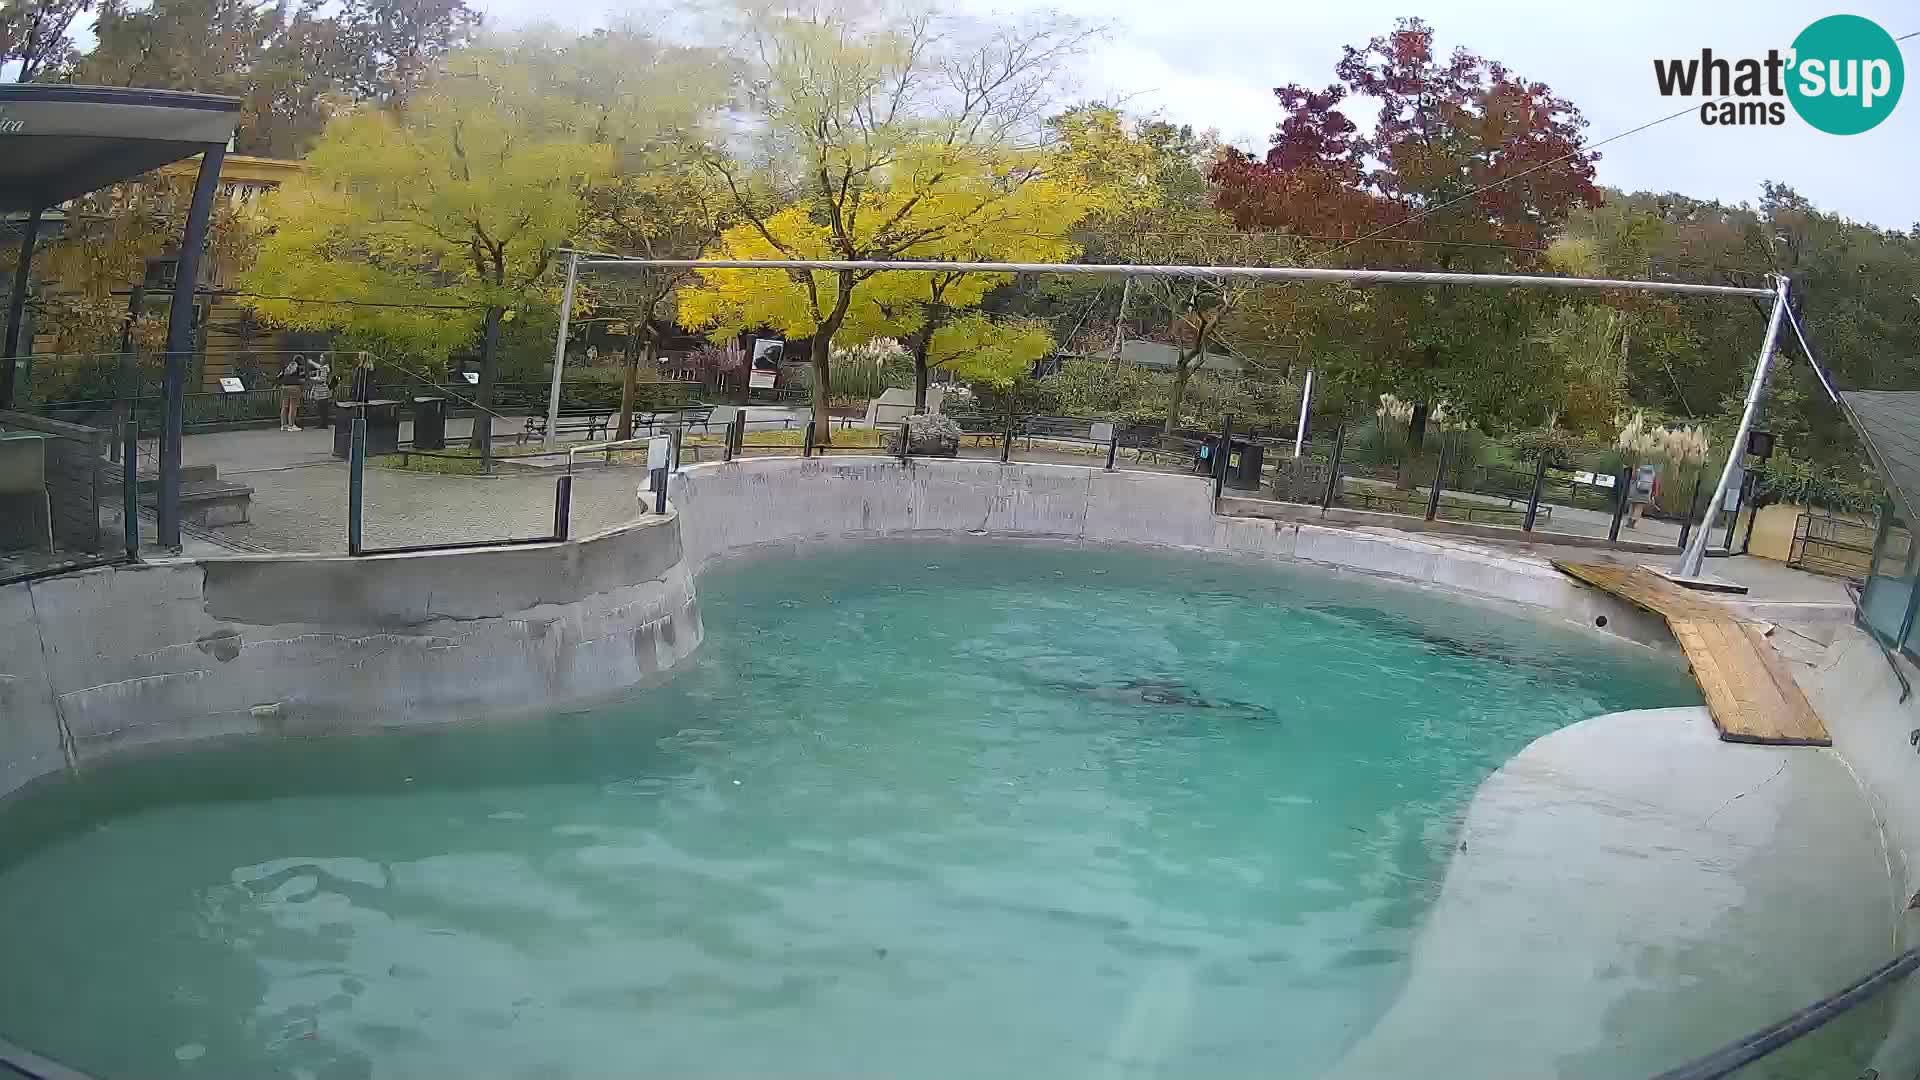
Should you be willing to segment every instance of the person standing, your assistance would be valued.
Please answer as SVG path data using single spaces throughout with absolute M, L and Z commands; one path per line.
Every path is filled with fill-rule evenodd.
M 373 400 L 375 392 L 374 377 L 374 358 L 370 352 L 362 351 L 356 354 L 356 364 L 351 377 L 349 396 L 349 400 L 363 403 Z
M 321 427 L 325 428 L 331 426 L 331 370 L 327 355 L 322 353 L 309 365 L 308 382 L 308 398 L 314 402 Z
M 294 353 L 283 362 L 277 378 L 279 395 L 280 427 L 283 432 L 296 432 L 300 430 L 297 424 L 298 411 L 303 398 L 309 371 L 304 356 Z
M 1654 464 L 1642 464 L 1635 469 L 1628 494 L 1629 502 L 1629 512 L 1626 528 L 1635 528 L 1649 505 L 1657 500 L 1659 492 L 1659 467 Z

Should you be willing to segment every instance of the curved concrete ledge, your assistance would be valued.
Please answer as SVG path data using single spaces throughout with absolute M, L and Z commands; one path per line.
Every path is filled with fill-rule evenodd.
M 1485 782 L 1471 804 L 1439 896 L 1417 940 L 1404 993 L 1332 1075 L 1344 1078 L 1399 1076 L 1631 1077 L 1658 1074 L 1769 1024 L 1844 986 L 1894 955 L 1895 921 L 1880 830 L 1846 765 L 1831 751 L 1721 744 L 1703 707 L 1615 713 L 1581 722 L 1535 741 Z M 1828 1031 L 1862 1061 L 1886 1029 L 1884 1012 L 1864 1012 Z
M 671 478 L 670 496 L 681 517 L 688 562 L 697 569 L 720 557 L 788 550 L 801 543 L 938 535 L 1038 538 L 1076 542 L 1141 545 L 1314 563 L 1402 580 L 1526 607 L 1593 629 L 1603 618 L 1605 633 L 1672 650 L 1672 637 L 1660 621 L 1629 605 L 1571 581 L 1541 560 L 1500 553 L 1445 539 L 1215 515 L 1206 478 L 1079 466 L 946 459 L 834 456 L 813 458 L 752 458 L 690 466 Z
M 800 543 L 927 535 L 971 535 L 1156 546 L 1319 563 L 1527 606 L 1587 625 L 1605 615 L 1610 633 L 1665 644 L 1665 630 L 1634 609 L 1564 579 L 1540 562 L 1395 535 L 1215 516 L 1204 478 L 1070 466 L 875 457 L 787 458 L 696 465 L 673 477 L 675 513 L 572 542 L 367 557 L 284 555 L 186 560 L 107 568 L 0 588 L 0 624 L 23 628 L 0 642 L 0 797 L 52 770 L 130 748 L 216 735 L 322 733 L 493 716 L 566 706 L 623 691 L 673 667 L 695 649 L 702 635 L 693 582 L 701 568 L 722 556 L 789 549 Z
M 703 633 L 675 518 L 670 516 L 563 543 L 368 557 L 279 556 L 190 560 L 100 569 L 0 588 L 0 726 L 0 797 L 44 773 L 114 752 L 161 742 L 242 733 L 307 734 L 437 722 L 550 708 L 616 693 L 673 667 L 696 648 Z
M 1920 915 L 1911 899 L 1920 893 L 1920 754 L 1914 750 L 1912 732 L 1920 729 L 1920 668 L 1902 656 L 1895 659 L 1916 691 L 1905 703 L 1900 701 L 1901 688 L 1883 652 L 1863 631 L 1845 626 L 1816 665 L 1794 667 L 1795 676 L 1830 729 L 1835 749 L 1855 772 L 1887 839 L 1889 872 L 1894 876 L 1883 899 L 1901 923 L 1901 947 L 1915 946 Z M 1885 1078 L 1920 1074 L 1920 982 L 1910 977 L 1894 994 L 1892 1031 L 1871 1064 Z

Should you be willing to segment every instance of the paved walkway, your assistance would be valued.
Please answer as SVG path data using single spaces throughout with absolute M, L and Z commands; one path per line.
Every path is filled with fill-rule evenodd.
M 332 431 L 316 429 L 293 433 L 256 429 L 187 436 L 182 447 L 186 465 L 216 465 L 220 476 L 254 488 L 249 523 L 200 531 L 189 537 L 195 550 L 213 550 L 222 543 L 238 550 L 288 552 L 345 552 L 348 480 L 346 463 L 332 457 Z M 553 530 L 555 476 L 510 465 L 498 475 L 487 477 L 426 474 L 374 467 L 367 470 L 364 532 L 369 547 L 543 537 Z M 605 467 L 589 454 L 574 477 L 570 530 L 576 536 L 613 527 L 645 513 L 637 491 L 645 478 L 641 465 Z M 1801 572 L 1768 560 L 1740 557 L 1710 561 L 1712 571 L 1749 585 L 1753 602 L 1848 604 L 1840 581 Z M 1490 541 L 1419 532 L 1422 541 L 1485 549 L 1522 550 L 1545 560 L 1555 558 L 1633 564 L 1664 561 L 1665 556 L 1565 547 L 1533 541 L 1516 529 L 1512 540 Z M 1095 466 L 1104 463 L 1103 450 L 1088 445 L 1080 454 L 1067 447 L 1016 440 L 1013 460 Z M 1610 515 L 1556 507 L 1552 527 L 1565 530 L 1583 514 L 1598 519 L 1598 535 L 1604 535 Z M 775 426 L 796 410 L 755 407 L 748 419 Z M 517 418 L 496 420 L 496 438 L 516 439 L 523 426 Z M 1143 466 L 1157 471 L 1186 473 L 1189 463 L 1169 458 Z M 471 430 L 468 420 L 449 421 L 448 442 L 464 442 Z M 998 459 L 1000 446 L 963 447 L 963 457 Z M 1651 521 L 1637 535 L 1623 532 L 1623 538 L 1652 539 Z M 1121 468 L 1142 467 L 1121 451 Z
M 187 436 L 182 445 L 185 465 L 215 465 L 220 477 L 253 487 L 248 523 L 201 530 L 197 544 L 226 544 L 234 550 L 284 552 L 345 552 L 347 547 L 348 467 L 332 455 L 332 431 L 316 428 L 295 433 L 254 429 Z M 533 538 L 552 534 L 556 477 L 518 470 L 488 477 L 426 474 L 370 466 L 365 472 L 364 540 L 371 547 Z M 616 526 L 643 513 L 637 494 L 644 469 L 618 467 L 585 469 L 574 477 L 569 530 L 576 536 Z M 522 429 L 515 419 L 496 420 L 496 438 L 506 441 Z M 449 442 L 464 442 L 472 429 L 466 420 L 449 422 Z

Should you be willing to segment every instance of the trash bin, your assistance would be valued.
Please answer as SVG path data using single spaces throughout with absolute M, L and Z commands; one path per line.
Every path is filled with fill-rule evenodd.
M 414 449 L 429 450 L 439 450 L 445 448 L 446 398 L 438 397 L 416 397 L 412 399 L 413 413 L 412 445 Z
M 1232 439 L 1230 456 L 1224 485 L 1240 490 L 1256 490 L 1260 487 L 1264 455 L 1264 444 L 1249 440 Z
M 350 455 L 352 422 L 355 417 L 362 415 L 363 403 L 342 400 L 334 402 L 333 416 L 334 422 L 333 456 L 340 459 L 348 459 Z
M 399 440 L 399 401 L 382 399 L 363 402 L 336 401 L 333 455 L 344 460 L 350 456 L 352 423 L 357 416 L 366 420 L 366 454 L 372 456 L 397 452 Z

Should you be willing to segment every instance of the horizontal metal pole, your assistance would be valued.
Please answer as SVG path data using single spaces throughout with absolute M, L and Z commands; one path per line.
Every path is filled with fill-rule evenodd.
M 598 258 L 581 258 L 580 266 L 598 269 L 717 269 L 1019 273 L 1183 278 L 1196 277 L 1231 277 L 1264 280 L 1422 285 L 1502 286 L 1575 289 L 1609 289 L 1733 297 L 1774 297 L 1773 288 L 1654 281 L 1584 278 L 1543 275 L 1487 274 L 1330 268 L 1111 264 L 963 262 L 883 260 L 768 260 Z

